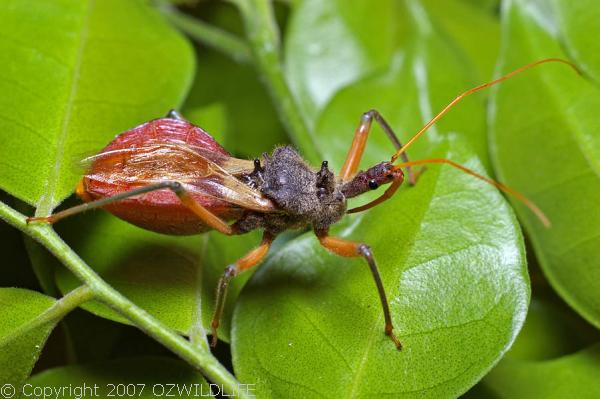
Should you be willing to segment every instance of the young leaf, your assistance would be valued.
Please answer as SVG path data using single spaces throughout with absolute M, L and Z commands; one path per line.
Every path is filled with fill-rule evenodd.
M 54 327 L 54 324 L 48 324 L 32 329 L 27 328 L 28 323 L 52 306 L 55 300 L 37 292 L 18 288 L 0 288 L 0 383 L 5 384 L 12 384 L 16 389 L 28 377 L 35 363 L 48 336 Z
M 161 116 L 170 108 L 180 103 L 189 85 L 193 70 L 193 60 L 190 46 L 144 1 L 97 0 L 37 2 L 22 0 L 10 0 L 1 2 L 0 53 L 0 91 L 11 94 L 0 99 L 0 135 L 3 144 L 0 148 L 0 188 L 38 208 L 40 214 L 47 214 L 73 190 L 81 171 L 74 167 L 76 160 L 103 147 L 116 134 L 146 120 Z
M 168 358 L 154 357 L 120 359 L 91 364 L 67 366 L 48 370 L 34 376 L 27 381 L 23 388 L 23 393 L 32 395 L 35 391 L 46 387 L 61 392 L 60 398 L 92 397 L 96 398 L 127 397 L 146 398 L 150 399 L 169 396 L 183 398 L 212 397 L 210 387 L 199 373 L 181 361 Z M 84 383 L 88 390 L 83 391 Z
M 595 326 L 600 327 L 600 270 L 597 266 L 600 258 L 600 214 L 597 207 L 600 202 L 600 126 L 597 122 L 600 105 L 600 90 L 597 85 L 578 75 L 566 66 L 557 64 L 543 66 L 523 77 L 515 78 L 498 86 L 491 108 L 491 152 L 501 180 L 529 196 L 547 215 L 552 223 L 552 228 L 544 228 L 522 204 L 514 204 L 530 237 L 544 272 L 555 289 L 574 309 Z M 557 35 L 559 31 L 556 19 L 546 2 L 513 1 L 506 3 L 503 12 L 504 45 L 500 68 L 504 72 L 529 62 L 547 57 L 566 57 Z

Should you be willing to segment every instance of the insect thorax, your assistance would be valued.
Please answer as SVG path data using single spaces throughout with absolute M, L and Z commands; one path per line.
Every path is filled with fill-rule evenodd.
M 318 172 L 311 168 L 291 146 L 277 147 L 271 155 L 265 154 L 261 165 L 251 174 L 247 176 L 248 182 L 277 204 L 282 212 L 269 214 L 251 214 L 238 222 L 240 228 L 251 230 L 257 228 L 262 228 L 274 234 L 289 229 L 301 228 L 311 225 L 316 229 L 324 229 L 342 218 L 346 210 L 346 199 L 340 190 L 334 174 L 327 167 L 325 162 Z

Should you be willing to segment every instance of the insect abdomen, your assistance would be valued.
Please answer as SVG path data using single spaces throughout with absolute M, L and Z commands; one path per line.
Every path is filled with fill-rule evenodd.
M 183 143 L 193 147 L 205 149 L 226 156 L 230 155 L 207 133 L 186 121 L 168 118 L 162 118 L 148 122 L 119 135 L 101 151 L 94 161 L 89 171 L 77 187 L 77 195 L 86 202 L 116 195 L 147 184 L 141 176 L 128 176 L 128 165 L 135 153 L 135 149 L 151 142 L 164 142 Z M 151 231 L 174 235 L 185 235 L 201 233 L 210 229 L 186 207 L 169 188 L 156 191 L 146 193 L 105 206 L 104 208 L 118 217 L 135 225 Z M 241 216 L 242 210 L 224 201 L 198 193 L 192 193 L 193 197 L 198 203 L 225 220 L 234 220 Z M 178 169 L 158 170 L 152 166 L 154 158 L 149 157 L 147 162 L 150 166 L 148 171 L 153 183 L 161 181 L 177 180 Z M 183 164 L 182 168 L 190 166 Z

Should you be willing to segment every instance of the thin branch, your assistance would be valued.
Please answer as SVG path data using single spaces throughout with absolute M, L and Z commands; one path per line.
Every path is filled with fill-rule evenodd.
M 205 329 L 203 325 L 202 308 L 202 295 L 201 295 L 203 283 L 203 265 L 199 261 L 196 267 L 195 298 L 195 307 L 194 309 L 192 325 L 189 332 L 189 337 L 192 344 L 196 346 L 200 346 L 203 350 L 210 351 Z M 204 236 L 202 253 L 205 254 L 209 240 L 207 235 Z
M 73 290 L 59 300 L 58 300 L 50 307 L 35 318 L 22 325 L 18 328 L 2 339 L 2 343 L 4 344 L 30 331 L 48 324 L 55 324 L 77 307 L 93 298 L 93 294 L 89 287 L 84 285 Z
M 225 54 L 234 60 L 241 63 L 250 63 L 252 59 L 250 48 L 243 40 L 228 32 L 180 12 L 170 4 L 159 4 L 158 8 L 165 18 L 171 22 L 176 27 L 198 42 L 211 47 Z
M 200 371 L 213 382 L 222 385 L 224 391 L 231 395 L 242 398 L 248 398 L 247 393 L 240 389 L 239 384 L 233 375 L 226 370 L 210 352 L 195 346 L 130 301 L 108 284 L 77 255 L 56 233 L 49 225 L 37 224 L 27 225 L 25 216 L 16 211 L 0 201 L 0 218 L 33 238 L 45 247 L 88 287 L 71 294 L 66 302 L 69 306 L 73 306 L 83 299 L 87 300 L 88 290 L 93 294 L 94 298 L 102 302 L 122 315 L 147 334 L 152 337 Z
M 287 130 L 293 143 L 303 149 L 304 156 L 313 163 L 319 163 L 322 158 L 316 146 L 316 142 L 301 113 L 287 82 L 283 71 L 280 40 L 278 27 L 274 16 L 271 2 L 267 0 L 232 0 L 238 7 L 245 23 L 248 38 L 253 54 L 255 64 L 268 88 L 280 118 Z

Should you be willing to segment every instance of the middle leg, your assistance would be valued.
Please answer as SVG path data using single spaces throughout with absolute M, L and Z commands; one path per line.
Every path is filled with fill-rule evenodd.
M 215 310 L 211 324 L 212 334 L 211 346 L 215 347 L 218 340 L 218 329 L 224 308 L 227 291 L 230 280 L 242 272 L 259 264 L 265 257 L 274 239 L 274 237 L 265 231 L 261 244 L 236 262 L 226 267 L 224 272 L 218 283 L 217 288 Z

